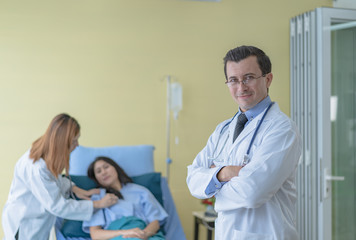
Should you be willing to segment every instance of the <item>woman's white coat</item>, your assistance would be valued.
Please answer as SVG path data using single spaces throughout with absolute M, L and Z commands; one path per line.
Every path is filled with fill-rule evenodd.
M 33 163 L 33 160 L 29 158 L 29 150 L 19 159 L 16 165 L 8 199 L 5 205 L 2 216 L 3 228 L 5 236 L 4 240 L 13 240 L 18 230 L 20 239 L 48 239 L 50 231 L 55 222 L 56 216 L 76 220 L 89 220 L 93 212 L 93 205 L 92 201 L 86 200 L 77 201 L 72 199 L 66 199 L 70 190 L 70 181 L 66 178 L 59 175 L 57 180 L 47 168 L 45 161 L 41 159 Z

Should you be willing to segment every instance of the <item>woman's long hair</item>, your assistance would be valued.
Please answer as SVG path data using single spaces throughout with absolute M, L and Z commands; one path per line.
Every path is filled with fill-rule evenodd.
M 126 173 L 115 161 L 110 158 L 103 156 L 99 156 L 89 165 L 88 169 L 87 174 L 90 179 L 94 180 L 97 185 L 105 189 L 107 193 L 112 193 L 116 195 L 119 199 L 123 199 L 123 198 L 122 194 L 118 190 L 108 187 L 102 186 L 98 181 L 95 176 L 94 167 L 96 163 L 100 160 L 104 161 L 114 167 L 117 173 L 119 181 L 120 181 L 121 185 L 121 187 L 128 183 L 132 183 L 133 181 L 132 180 Z
M 72 117 L 67 114 L 62 113 L 56 116 L 51 122 L 44 135 L 40 137 L 40 138 L 33 142 L 32 147 L 30 151 L 30 158 L 32 158 L 34 162 L 38 161 L 41 157 L 46 163 L 47 167 L 52 174 L 57 178 L 59 173 L 62 173 L 65 168 L 67 175 L 69 170 L 69 164 L 70 150 L 72 143 L 74 139 L 80 132 L 80 126 L 76 120 Z

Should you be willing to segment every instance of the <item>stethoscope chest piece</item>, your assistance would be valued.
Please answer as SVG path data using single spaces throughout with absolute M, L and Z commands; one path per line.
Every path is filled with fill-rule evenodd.
M 242 165 L 244 166 L 250 162 L 250 158 L 248 154 L 245 154 L 243 160 L 243 164 Z

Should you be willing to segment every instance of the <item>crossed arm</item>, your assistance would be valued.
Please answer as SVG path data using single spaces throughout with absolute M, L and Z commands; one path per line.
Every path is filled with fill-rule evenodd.
M 234 177 L 238 176 L 240 171 L 243 167 L 244 166 L 235 166 L 229 165 L 224 167 L 218 172 L 217 177 L 220 182 L 225 182 L 229 181 Z M 213 165 L 209 167 L 214 169 L 215 165 Z
M 281 187 L 287 180 L 289 184 L 293 184 L 292 180 L 301 151 L 301 144 L 299 136 L 294 128 L 286 122 L 265 134 L 258 148 L 254 149 L 252 161 L 247 166 L 233 166 L 229 165 L 221 168 L 216 177 L 220 184 L 213 179 L 217 169 L 207 157 L 210 156 L 215 142 L 210 139 L 206 147 L 197 156 L 192 165 L 188 166 L 187 184 L 193 196 L 203 199 L 215 195 L 217 201 L 215 206 L 217 210 L 224 211 L 241 208 L 248 208 L 257 207 L 269 200 Z M 239 151 L 243 152 L 244 148 Z

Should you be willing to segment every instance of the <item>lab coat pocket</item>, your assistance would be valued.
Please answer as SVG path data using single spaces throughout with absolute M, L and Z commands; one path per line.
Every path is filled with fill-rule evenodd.
M 240 231 L 238 230 L 233 230 L 233 235 L 231 239 L 238 240 L 273 240 L 273 236 L 272 235 L 264 234 L 253 233 Z

